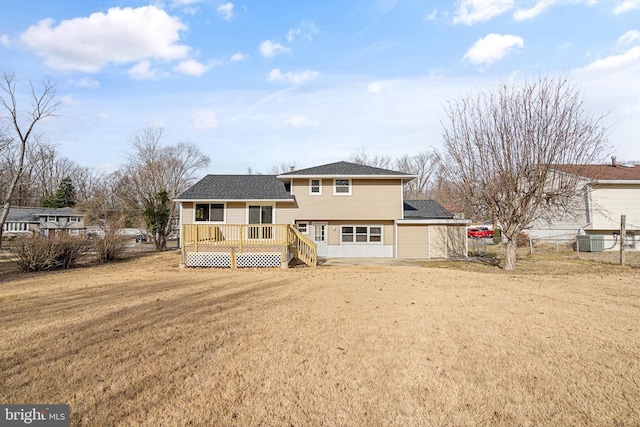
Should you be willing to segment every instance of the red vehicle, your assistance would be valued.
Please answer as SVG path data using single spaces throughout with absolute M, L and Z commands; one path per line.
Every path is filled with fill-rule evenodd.
M 468 229 L 467 234 L 468 238 L 492 238 L 494 233 L 493 230 L 490 229 L 486 227 L 473 227 Z
M 484 232 L 484 237 L 487 238 L 493 238 L 494 232 L 493 230 L 486 227 L 479 227 L 480 230 Z

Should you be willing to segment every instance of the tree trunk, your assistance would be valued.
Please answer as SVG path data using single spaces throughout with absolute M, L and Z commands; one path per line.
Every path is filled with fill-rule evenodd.
M 516 260 L 517 238 L 515 239 L 507 239 L 505 246 L 505 261 L 504 270 L 515 270 Z

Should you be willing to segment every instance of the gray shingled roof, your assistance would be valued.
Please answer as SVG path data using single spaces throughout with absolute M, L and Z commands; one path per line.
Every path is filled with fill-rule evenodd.
M 61 208 L 35 208 L 11 207 L 7 217 L 6 222 L 39 222 L 39 217 L 52 215 L 59 216 L 85 216 L 84 214 L 80 213 L 69 207 Z
M 281 174 L 280 177 L 294 177 L 298 175 L 304 176 L 319 175 L 344 176 L 363 176 L 367 175 L 376 176 L 391 176 L 395 175 L 400 176 L 410 176 L 411 174 L 385 169 L 342 161 L 334 163 L 308 168 Z
M 433 200 L 405 200 L 403 205 L 405 219 L 454 219 L 454 214 L 444 208 L 437 202 Z
M 284 183 L 273 175 L 207 175 L 179 196 L 176 200 L 293 200 L 292 196 L 286 189 Z

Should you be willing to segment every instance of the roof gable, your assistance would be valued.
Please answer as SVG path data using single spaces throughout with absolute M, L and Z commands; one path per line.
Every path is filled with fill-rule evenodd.
M 278 179 L 273 175 L 207 175 L 179 196 L 176 200 L 293 200 L 292 196 L 287 190 L 284 183 Z
M 278 175 L 278 177 L 286 178 L 300 176 L 304 177 L 313 176 L 338 176 L 342 177 L 355 176 L 384 176 L 410 177 L 414 177 L 413 175 L 401 172 L 359 164 L 342 161 L 299 170 Z

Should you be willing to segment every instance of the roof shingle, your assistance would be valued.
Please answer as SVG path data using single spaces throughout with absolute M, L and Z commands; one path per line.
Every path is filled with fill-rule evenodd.
M 411 174 L 380 168 L 342 161 L 340 162 L 332 163 L 299 170 L 281 174 L 282 177 L 294 177 L 298 175 L 305 176 L 319 175 L 336 176 L 406 176 L 411 176 Z
M 294 200 L 289 191 L 287 191 L 283 182 L 278 179 L 273 175 L 207 175 L 179 196 L 177 200 Z
M 454 214 L 450 212 L 434 200 L 405 200 L 403 208 L 404 212 L 404 217 L 407 219 L 454 219 Z

